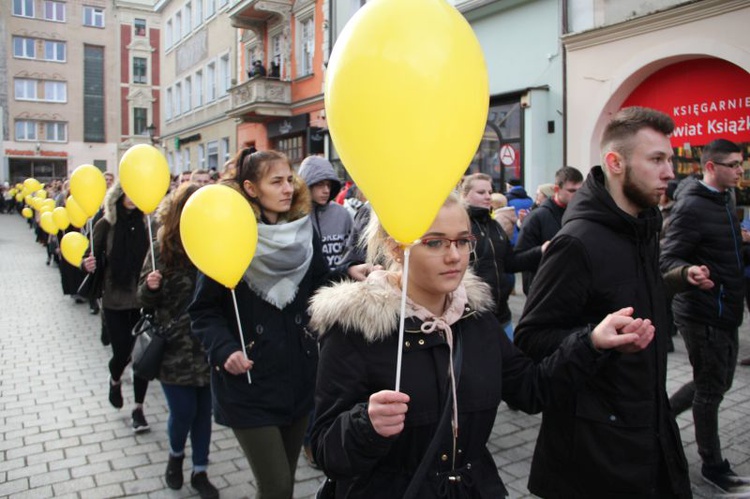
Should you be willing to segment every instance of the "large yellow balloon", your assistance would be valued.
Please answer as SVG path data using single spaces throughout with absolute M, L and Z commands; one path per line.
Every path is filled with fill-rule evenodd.
M 57 226 L 54 221 L 53 214 L 50 210 L 45 212 L 40 215 L 40 225 L 43 230 L 47 233 L 52 235 L 56 234 L 60 230 Z
M 248 202 L 241 194 L 229 187 L 221 185 L 211 185 L 203 187 L 192 195 L 186 203 L 180 218 L 180 232 L 182 242 L 188 256 L 198 269 L 211 278 L 229 288 L 234 288 L 242 277 L 254 255 L 257 243 L 257 227 L 254 214 Z
M 28 219 L 32 217 L 33 215 L 33 211 L 28 207 L 24 207 L 21 212 L 23 217 L 27 218 Z
M 120 182 L 124 192 L 140 210 L 147 214 L 152 212 L 156 209 L 168 190 L 171 179 L 168 164 L 163 154 L 153 146 L 145 144 L 140 144 L 131 147 L 123 156 L 119 165 Z
M 67 211 L 65 207 L 56 207 L 52 212 L 53 219 L 57 227 L 61 230 L 65 230 L 69 227 L 70 223 Z
M 481 48 L 470 26 L 460 13 L 444 0 L 379 0 L 365 5 L 346 25 L 332 50 L 326 78 L 325 104 L 330 133 L 345 167 L 370 201 L 386 230 L 398 241 L 405 244 L 415 241 L 429 228 L 440 207 L 469 165 L 480 143 L 486 123 L 489 101 L 487 70 Z
M 68 196 L 66 203 L 66 209 L 70 223 L 75 227 L 80 228 L 85 224 L 88 218 L 82 208 L 78 204 L 72 196 Z
M 88 164 L 77 166 L 70 178 L 70 193 L 86 214 L 90 217 L 94 216 L 98 211 L 106 193 L 106 182 L 102 172 L 95 166 Z
M 27 178 L 23 183 L 23 188 L 29 192 L 27 193 L 32 193 L 42 189 L 42 184 L 37 180 L 33 178 Z
M 40 199 L 46 199 L 48 194 L 46 190 L 42 189 L 39 189 L 35 194 L 36 197 Z
M 60 242 L 60 249 L 63 256 L 70 264 L 76 267 L 80 266 L 81 262 L 89 243 L 87 238 L 78 232 L 70 232 L 65 234 Z
M 24 199 L 24 195 L 21 193 L 17 193 L 15 197 L 16 201 L 20 203 Z

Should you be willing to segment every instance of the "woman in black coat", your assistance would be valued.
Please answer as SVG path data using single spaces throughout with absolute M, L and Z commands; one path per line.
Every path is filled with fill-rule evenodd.
M 254 258 L 235 290 L 240 319 L 244 335 L 244 346 L 238 328 L 230 290 L 199 272 L 193 303 L 189 307 L 193 333 L 199 337 L 207 353 L 210 366 L 214 415 L 217 423 L 231 427 L 247 458 L 258 485 L 258 499 L 292 497 L 296 466 L 313 401 L 313 394 L 317 355 L 316 339 L 307 331 L 307 300 L 327 276 L 327 266 L 309 216 L 311 203 L 307 186 L 293 173 L 286 155 L 273 151 L 249 152 L 239 156 L 237 176 L 227 182 L 245 195 L 255 212 L 258 223 L 258 243 Z
M 522 410 L 536 413 L 550 398 L 569 396 L 575 383 L 593 374 L 604 355 L 597 350 L 630 343 L 645 347 L 654 335 L 650 322 L 628 317 L 626 311 L 611 315 L 606 325 L 568 338 L 559 350 L 538 366 L 516 349 L 504 334 L 498 334 L 500 326 L 492 311 L 491 297 L 485 283 L 466 271 L 475 241 L 471 233 L 469 220 L 457 197 L 451 195 L 426 234 L 411 250 L 407 307 L 400 392 L 394 392 L 403 251 L 379 229 L 368 241 L 368 252 L 383 254 L 392 270 L 374 272 L 363 282 L 338 284 L 318 292 L 311 302 L 311 326 L 321 334 L 321 349 L 316 392 L 316 420 L 312 431 L 316 461 L 335 482 L 335 498 L 402 498 L 423 459 L 427 459 L 428 471 L 415 485 L 418 498 L 458 497 L 473 498 L 495 498 L 507 495 L 487 445 L 500 401 L 505 399 Z M 436 453 L 424 457 L 433 438 L 439 439 Z M 446 424 L 438 424 L 445 411 Z

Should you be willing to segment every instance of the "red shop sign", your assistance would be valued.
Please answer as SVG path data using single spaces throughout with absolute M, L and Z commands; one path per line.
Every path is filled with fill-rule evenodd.
M 700 58 L 673 64 L 654 73 L 635 89 L 625 101 L 622 107 L 643 106 L 659 110 L 673 117 L 676 126 L 671 138 L 672 147 L 704 145 L 717 138 L 724 138 L 738 143 L 750 142 L 750 73 L 727 61 L 711 58 Z

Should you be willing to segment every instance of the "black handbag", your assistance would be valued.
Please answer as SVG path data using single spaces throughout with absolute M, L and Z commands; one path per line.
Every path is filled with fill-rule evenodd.
M 187 304 L 183 309 L 165 326 L 160 325 L 152 312 L 141 309 L 141 317 L 132 329 L 132 334 L 136 337 L 131 356 L 134 376 L 151 381 L 158 376 L 169 339 L 170 331 L 177 321 L 187 311 Z
M 92 273 L 87 273 L 79 286 L 76 294 L 82 298 L 88 301 L 101 298 L 103 289 L 104 277 L 105 270 L 103 264 L 103 257 L 101 263 L 98 258 L 96 270 Z

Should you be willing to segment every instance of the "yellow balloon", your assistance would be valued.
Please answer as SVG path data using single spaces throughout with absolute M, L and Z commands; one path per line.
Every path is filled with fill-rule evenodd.
M 28 194 L 24 196 L 24 199 L 25 203 L 33 208 L 34 206 L 34 198 L 29 194 Z
M 153 146 L 145 144 L 138 144 L 128 149 L 121 159 L 119 166 L 119 172 L 120 182 L 124 192 L 142 212 L 147 214 L 152 212 L 156 209 L 168 190 L 171 178 L 167 161 L 163 154 Z
M 469 165 L 480 143 L 486 123 L 489 103 L 488 75 L 481 47 L 470 26 L 461 14 L 444 0 L 380 0 L 366 3 L 345 26 L 333 49 L 326 76 L 325 105 L 330 133 L 345 167 L 370 201 L 385 229 L 398 241 L 405 244 L 415 241 L 428 229 L 450 191 L 454 188 Z
M 22 210 L 22 216 L 28 219 L 32 217 L 33 215 L 33 211 L 28 207 L 24 207 Z
M 53 214 L 50 210 L 45 212 L 40 215 L 40 225 L 43 230 L 49 234 L 53 235 L 58 233 L 59 229 L 54 221 Z
M 44 199 L 41 203 L 41 205 L 47 207 L 51 210 L 53 210 L 56 206 L 55 200 L 53 199 L 47 198 L 49 199 Z
M 30 193 L 36 192 L 42 188 L 42 184 L 37 180 L 33 178 L 27 178 L 23 183 L 23 187 Z
M 17 193 L 15 197 L 16 201 L 20 203 L 22 200 L 23 202 L 24 197 L 22 193 Z
M 87 238 L 78 232 L 70 232 L 65 234 L 60 242 L 60 249 L 63 256 L 70 264 L 76 267 L 80 266 L 81 262 L 89 243 Z
M 46 199 L 47 197 L 47 191 L 43 189 L 39 189 L 35 194 L 35 196 L 41 199 Z
M 106 182 L 102 172 L 95 166 L 88 164 L 77 166 L 70 178 L 70 193 L 86 214 L 90 217 L 94 216 L 98 211 L 104 198 L 106 191 Z
M 229 187 L 222 185 L 211 185 L 203 187 L 192 195 L 185 204 L 180 220 L 180 234 L 183 245 L 188 256 L 198 269 L 211 278 L 229 288 L 234 288 L 242 277 L 254 255 L 257 243 L 257 228 L 255 216 L 248 202 L 240 193 Z
M 65 230 L 69 227 L 70 223 L 67 211 L 65 207 L 56 207 L 52 212 L 53 219 L 57 227 L 61 230 Z
M 9 190 L 9 194 L 11 197 L 15 197 L 17 193 L 17 189 L 13 188 Z
M 80 228 L 85 224 L 88 218 L 82 208 L 78 204 L 72 196 L 68 196 L 66 203 L 66 209 L 70 223 L 75 227 Z

